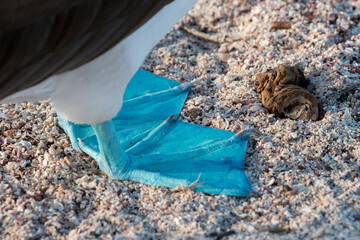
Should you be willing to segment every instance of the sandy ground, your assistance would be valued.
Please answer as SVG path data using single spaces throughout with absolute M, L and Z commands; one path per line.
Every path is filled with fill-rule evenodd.
M 201 0 L 195 7 L 154 49 L 143 64 L 144 69 L 180 82 L 185 82 L 201 76 L 202 80 L 194 86 L 180 116 L 180 120 L 235 132 L 250 128 L 257 128 L 264 134 L 265 138 L 257 138 L 249 144 L 246 159 L 246 172 L 258 196 L 248 198 L 219 195 L 214 196 L 191 191 L 173 192 L 166 188 L 154 187 L 130 181 L 112 181 L 102 174 L 94 160 L 84 154 L 75 152 L 71 147 L 68 137 L 58 126 L 56 115 L 48 102 L 33 104 L 2 105 L 0 111 L 1 148 L 0 157 L 0 239 L 223 239 L 360 239 L 360 109 L 360 53 L 360 3 L 356 1 L 268 1 L 260 2 Z M 260 96 L 254 89 L 255 76 L 269 68 L 284 64 L 297 64 L 315 86 L 314 94 L 322 104 L 326 113 L 321 121 L 299 121 L 277 118 L 262 107 Z M 216 39 L 216 43 L 195 36 L 183 30 L 182 24 L 207 34 L 207 38 Z M 274 21 L 290 21 L 291 29 L 271 29 Z

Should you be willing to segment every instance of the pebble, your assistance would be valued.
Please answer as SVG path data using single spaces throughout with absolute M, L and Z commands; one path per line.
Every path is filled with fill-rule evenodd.
M 229 58 L 229 55 L 225 53 L 218 53 L 218 58 L 223 62 L 227 62 Z
M 296 139 L 298 137 L 297 132 L 292 132 L 288 135 L 290 135 L 292 139 Z
M 189 57 L 189 61 L 193 64 L 196 64 L 197 62 L 197 60 L 195 56 L 193 55 Z
M 352 121 L 352 116 L 351 116 L 349 108 L 346 108 L 344 115 L 344 117 L 343 117 L 346 122 L 349 123 Z
M 250 111 L 254 113 L 259 111 L 263 109 L 264 109 L 262 105 L 260 104 L 254 104 L 250 109 Z
M 188 112 L 189 116 L 193 119 L 196 119 L 197 117 L 202 115 L 202 110 L 198 108 L 192 108 L 188 110 Z
M 32 145 L 29 141 L 23 140 L 21 142 L 20 140 L 20 145 L 21 145 L 27 148 L 30 148 Z
M 221 82 L 219 83 L 217 83 L 216 86 L 218 88 L 224 88 L 225 86 L 225 84 Z
M 264 144 L 264 148 L 268 149 L 273 148 L 273 144 L 271 142 L 267 142 Z

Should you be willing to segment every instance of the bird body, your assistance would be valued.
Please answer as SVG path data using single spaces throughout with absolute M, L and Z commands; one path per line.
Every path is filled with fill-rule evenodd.
M 74 69 L 54 75 L 31 87 L 15 93 L 1 100 L 2 103 L 29 101 L 37 101 L 51 98 L 54 104 L 56 111 L 71 122 L 92 124 L 99 123 L 109 120 L 116 115 L 122 105 L 123 95 L 128 83 L 137 70 L 146 56 L 155 45 L 190 9 L 195 4 L 196 0 L 175 0 L 166 5 L 146 22 L 136 30 L 99 56 L 84 64 Z M 162 1 L 164 4 L 170 1 Z M 162 2 L 160 1 L 149 1 L 152 2 Z M 50 67 L 45 64 L 44 67 Z

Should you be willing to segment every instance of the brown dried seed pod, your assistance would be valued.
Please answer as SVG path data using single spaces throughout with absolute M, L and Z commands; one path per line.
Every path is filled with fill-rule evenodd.
M 291 119 L 298 120 L 317 120 L 319 115 L 318 103 L 316 98 L 311 94 L 303 88 L 295 85 L 283 85 L 281 89 L 274 94 L 270 94 L 266 91 L 262 91 L 262 102 L 265 107 L 271 112 L 280 117 L 287 117 Z
M 317 99 L 305 89 L 309 85 L 309 81 L 304 76 L 298 66 L 283 66 L 283 65 L 276 69 L 270 69 L 266 72 L 259 75 L 255 83 L 257 92 L 261 93 L 262 101 L 263 105 L 271 112 L 280 117 L 287 117 L 296 120 L 317 120 L 319 116 L 319 109 Z

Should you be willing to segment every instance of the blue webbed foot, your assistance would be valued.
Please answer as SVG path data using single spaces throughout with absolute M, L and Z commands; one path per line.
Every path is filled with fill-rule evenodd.
M 243 170 L 244 166 L 244 155 L 247 141 L 252 133 L 257 135 L 257 131 L 245 131 L 236 135 L 223 131 L 224 135 L 213 140 L 213 135 L 218 135 L 220 130 L 207 128 L 174 120 L 172 116 L 163 122 L 154 127 L 140 140 L 132 143 L 121 141 L 122 132 L 116 131 L 111 121 L 92 126 L 96 135 L 80 140 L 80 147 L 83 151 L 97 160 L 101 169 L 110 177 L 116 179 L 127 179 L 145 183 L 151 185 L 164 186 L 172 188 L 180 186 L 189 187 L 199 177 L 197 182 L 202 183 L 193 188 L 195 190 L 213 194 L 223 194 L 241 196 L 248 196 L 247 191 L 251 190 L 251 186 Z M 210 136 L 202 136 L 206 133 Z M 188 136 L 191 131 L 193 135 Z
M 98 162 L 100 167 L 109 177 L 119 179 L 128 179 L 148 184 L 175 188 L 180 186 L 193 188 L 198 191 L 215 194 L 223 194 L 239 196 L 248 196 L 251 191 L 251 184 L 243 171 L 246 145 L 251 134 L 258 134 L 258 131 L 250 130 L 237 134 L 225 131 L 177 121 L 175 117 L 179 114 L 189 91 L 189 84 L 182 84 L 139 70 L 129 84 L 124 97 L 123 107 L 116 117 L 110 121 L 95 125 L 79 125 L 71 123 L 60 117 L 60 124 L 70 136 L 73 146 L 77 146 L 86 153 L 93 157 Z M 82 139 L 78 144 L 77 138 Z

